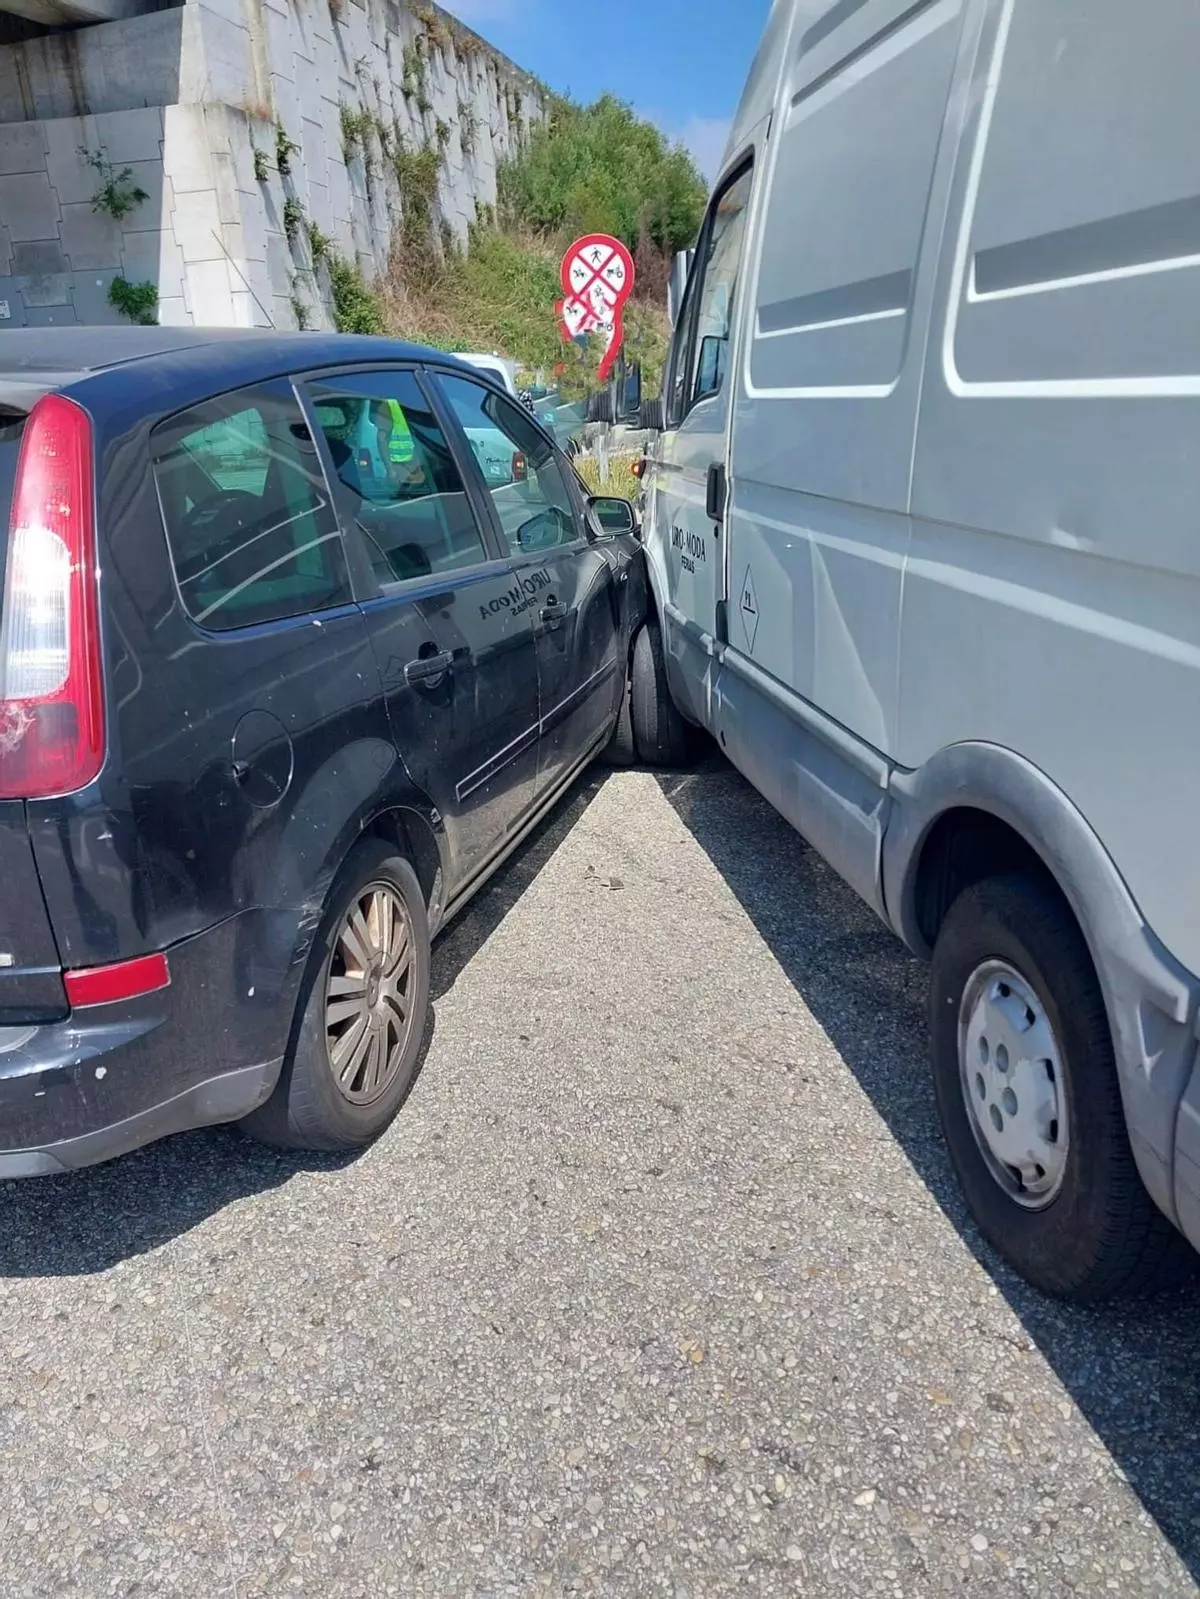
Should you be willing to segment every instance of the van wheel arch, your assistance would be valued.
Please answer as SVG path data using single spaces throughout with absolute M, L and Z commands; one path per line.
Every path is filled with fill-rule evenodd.
M 1041 770 L 1021 756 L 998 745 L 962 743 L 946 747 L 915 771 L 894 773 L 891 783 L 895 804 L 883 843 L 882 875 L 890 920 L 913 950 L 928 958 L 937 928 L 951 901 L 938 889 L 936 873 L 948 863 L 959 875 L 958 892 L 983 876 L 1006 870 L 1023 869 L 1046 874 L 1065 898 L 1097 957 L 1095 929 L 1118 927 L 1120 935 L 1142 937 L 1146 925 L 1126 885 L 1099 837 L 1069 797 Z M 1187 975 L 1160 945 L 1162 957 L 1186 980 Z M 1181 988 L 1178 1008 L 1181 1018 L 1187 1005 Z
M 1174 1219 L 1173 1160 L 1176 1110 L 1195 1055 L 1190 1021 L 1200 997 L 1200 978 L 1185 969 L 1146 923 L 1112 857 L 1074 802 L 1043 772 L 1021 756 L 994 744 L 965 743 L 946 747 L 916 771 L 897 771 L 890 780 L 895 803 L 883 841 L 881 873 L 889 920 L 912 950 L 928 959 L 931 951 L 928 935 L 949 908 L 951 891 L 1004 871 L 1004 860 L 1053 884 L 1079 926 L 1100 982 L 1113 1038 L 1128 1126 L 1141 1178 L 1159 1207 Z
M 1053 872 L 1021 832 L 992 813 L 975 807 L 957 806 L 940 813 L 925 834 L 913 864 L 911 888 L 912 916 L 924 950 L 931 951 L 950 908 L 963 892 L 989 877 L 1018 874 L 1039 877 L 1058 888 Z

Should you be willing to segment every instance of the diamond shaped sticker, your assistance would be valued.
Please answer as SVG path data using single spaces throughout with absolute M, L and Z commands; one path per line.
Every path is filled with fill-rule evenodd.
M 748 564 L 741 588 L 739 605 L 748 651 L 753 652 L 759 620 L 759 611 L 752 570 Z

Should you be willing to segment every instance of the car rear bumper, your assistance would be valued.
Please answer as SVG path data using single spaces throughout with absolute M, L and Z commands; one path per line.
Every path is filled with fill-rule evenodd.
M 33 1147 L 0 1150 L 0 1180 L 59 1174 L 105 1161 L 175 1132 L 241 1119 L 262 1104 L 270 1094 L 279 1073 L 280 1060 L 262 1065 L 243 1068 L 202 1082 L 167 1101 L 156 1104 L 82 1134 Z
M 171 986 L 133 999 L 76 1009 L 61 1022 L 0 1027 L 0 1178 L 47 1175 L 105 1160 L 173 1132 L 242 1118 L 265 1101 L 277 1080 L 287 1035 L 291 993 L 239 976 L 256 965 L 248 944 L 261 946 L 251 915 L 229 921 L 168 950 Z

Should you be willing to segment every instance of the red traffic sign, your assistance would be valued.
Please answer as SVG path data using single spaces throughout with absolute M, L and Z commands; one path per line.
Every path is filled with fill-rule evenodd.
M 577 239 L 563 256 L 561 278 L 564 295 L 557 308 L 567 339 L 572 342 L 594 334 L 604 340 L 605 352 L 599 371 L 600 381 L 607 381 L 623 342 L 623 309 L 634 287 L 635 268 L 631 254 L 621 241 L 608 235 L 592 234 Z

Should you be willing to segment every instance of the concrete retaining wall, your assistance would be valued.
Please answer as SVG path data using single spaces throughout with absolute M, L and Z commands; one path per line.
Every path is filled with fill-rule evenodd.
M 437 150 L 439 172 L 432 230 L 463 245 L 480 208 L 495 205 L 497 169 L 544 111 L 540 86 L 440 9 L 373 0 L 189 0 L 172 10 L 0 46 L 0 331 L 7 326 L 121 321 L 107 299 L 114 276 L 156 283 L 163 323 L 295 327 L 332 325 L 326 271 L 312 259 L 313 228 L 371 278 L 383 272 L 406 206 L 394 159 L 399 151 Z M 101 178 L 81 152 L 99 153 L 149 196 L 119 223 L 93 205 Z M 276 156 L 289 145 L 284 173 Z

